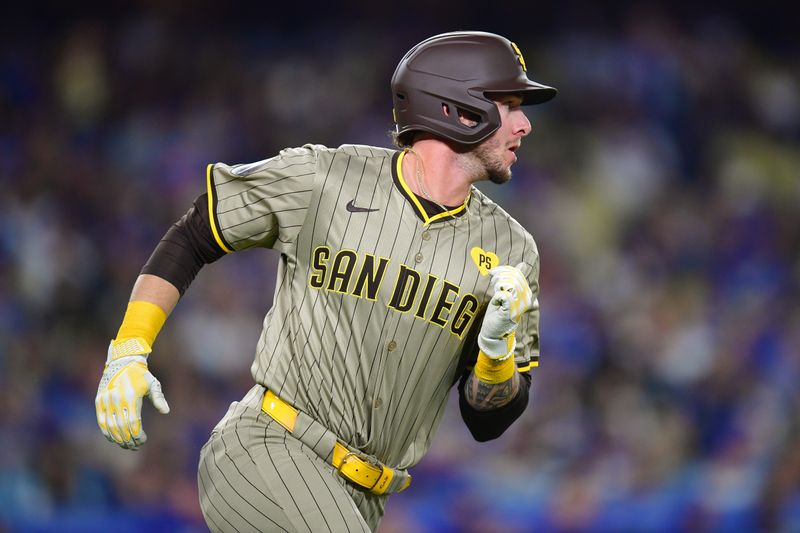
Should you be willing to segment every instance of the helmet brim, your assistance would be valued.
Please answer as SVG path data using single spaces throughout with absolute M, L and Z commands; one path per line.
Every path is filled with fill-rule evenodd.
M 530 80 L 526 80 L 526 82 L 515 87 L 510 87 L 506 85 L 500 88 L 483 88 L 484 94 L 516 94 L 522 97 L 522 106 L 541 104 L 551 100 L 556 96 L 558 91 L 555 88 L 534 82 Z

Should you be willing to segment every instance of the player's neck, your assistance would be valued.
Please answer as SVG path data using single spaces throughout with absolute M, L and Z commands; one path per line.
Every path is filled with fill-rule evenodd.
M 457 161 L 458 154 L 454 152 L 444 143 L 435 139 L 427 139 L 416 142 L 403 161 L 403 174 L 406 178 L 407 185 L 419 196 L 433 201 L 446 206 L 457 206 L 463 204 L 469 193 L 471 184 L 473 180 Z

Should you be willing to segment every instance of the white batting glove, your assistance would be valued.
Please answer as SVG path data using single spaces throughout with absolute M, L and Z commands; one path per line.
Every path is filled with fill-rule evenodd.
M 160 382 L 149 372 L 147 365 L 147 355 L 151 352 L 151 348 L 143 338 L 133 338 L 116 344 L 112 341 L 109 347 L 105 369 L 100 382 L 95 402 L 98 425 L 106 438 L 126 449 L 136 450 L 147 438 L 141 424 L 141 414 L 142 398 L 148 395 L 156 410 L 163 414 L 169 413 L 169 407 L 162 391 Z
M 478 344 L 481 351 L 490 358 L 497 360 L 502 360 L 514 354 L 515 342 L 513 336 L 519 324 L 522 314 L 531 308 L 532 302 L 532 292 L 525 277 L 519 269 L 521 264 L 516 267 L 502 266 L 491 269 L 489 273 L 491 277 L 490 286 L 494 292 L 487 309 L 478 338 Z

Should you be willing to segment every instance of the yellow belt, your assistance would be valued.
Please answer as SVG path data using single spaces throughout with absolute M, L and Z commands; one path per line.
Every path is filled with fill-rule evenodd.
M 359 452 L 350 451 L 346 446 L 337 440 L 334 446 L 331 463 L 343 477 L 355 484 L 365 488 L 374 494 L 379 495 L 385 494 L 391 485 L 392 480 L 396 475 L 395 470 Z M 298 410 L 280 398 L 268 389 L 264 394 L 261 409 L 291 433 L 293 433 L 298 415 Z M 407 478 L 395 492 L 399 492 L 410 486 L 411 477 L 409 474 Z

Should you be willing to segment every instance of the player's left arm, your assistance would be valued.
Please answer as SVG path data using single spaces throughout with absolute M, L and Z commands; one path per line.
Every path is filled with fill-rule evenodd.
M 464 398 L 470 407 L 478 411 L 491 411 L 504 407 L 519 397 L 523 379 L 520 373 L 514 372 L 509 379 L 496 383 L 489 383 L 484 381 L 476 375 L 474 369 L 467 377 L 464 387 Z M 525 393 L 527 397 L 527 386 Z
M 502 435 L 521 415 L 527 407 L 531 382 L 531 375 L 527 372 L 522 373 L 518 372 L 513 379 L 516 383 L 516 393 L 508 396 L 506 402 L 500 406 L 487 409 L 474 406 L 475 400 L 468 399 L 470 387 L 475 386 L 483 389 L 476 392 L 476 396 L 484 394 L 488 397 L 498 394 L 498 388 L 502 393 L 504 388 L 515 386 L 511 383 L 506 384 L 486 385 L 474 377 L 474 371 L 468 374 L 464 374 L 459 385 L 459 402 L 462 418 L 476 441 L 483 442 L 495 439 Z
M 514 353 L 524 353 L 530 347 L 517 345 L 518 329 L 522 321 L 529 325 L 533 319 L 538 332 L 538 302 L 521 270 L 524 266 L 517 267 L 505 266 L 492 269 L 491 287 L 493 294 L 482 320 L 477 340 L 479 351 L 472 371 L 464 375 L 459 386 L 461 414 L 476 440 L 485 441 L 499 437 L 522 413 L 527 406 L 531 379 L 529 372 L 519 372 Z M 531 338 L 525 331 L 518 336 L 524 340 Z M 534 316 L 529 315 L 533 309 Z

